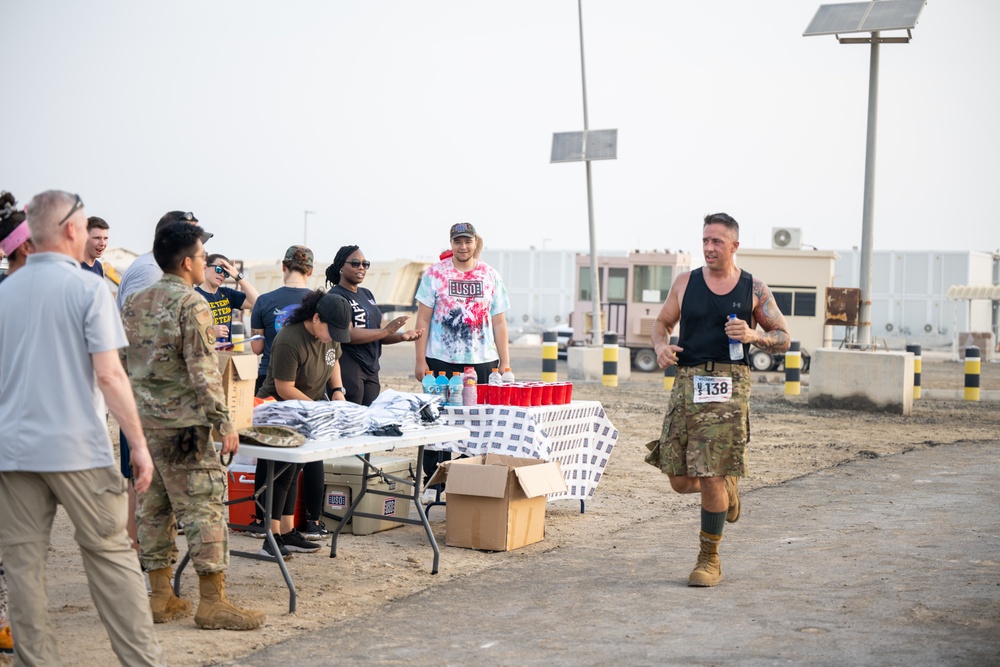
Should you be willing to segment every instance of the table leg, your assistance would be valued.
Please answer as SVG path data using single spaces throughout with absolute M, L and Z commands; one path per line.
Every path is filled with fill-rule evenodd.
M 417 456 L 417 468 L 415 472 L 413 490 L 414 491 L 413 500 L 416 509 L 432 547 L 434 554 L 432 569 L 431 574 L 437 574 L 439 569 L 440 551 L 433 533 L 425 510 L 421 502 L 423 471 L 422 466 L 424 446 L 419 446 Z
M 271 520 L 273 505 L 274 471 L 274 460 L 266 460 L 267 466 L 267 484 L 265 492 L 265 515 L 263 519 L 265 527 L 265 540 L 269 542 L 272 548 L 272 553 L 277 555 L 275 559 L 278 565 L 289 591 L 289 613 L 294 613 L 296 609 L 296 592 L 291 578 L 279 549 L 271 528 Z

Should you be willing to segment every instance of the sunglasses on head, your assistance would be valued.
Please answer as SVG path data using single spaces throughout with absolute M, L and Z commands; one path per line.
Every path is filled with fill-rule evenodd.
M 198 220 L 192 212 L 184 212 L 178 219 L 178 221 L 194 222 L 198 222 Z
M 360 261 L 362 260 L 353 259 L 346 262 L 353 268 L 357 268 L 362 267 L 366 270 L 370 268 L 371 264 L 369 260 Z
M 80 196 L 77 194 L 75 197 L 75 201 L 71 209 L 63 219 L 59 222 L 57 226 L 60 226 L 65 223 L 73 216 L 75 212 L 84 207 L 84 205 Z

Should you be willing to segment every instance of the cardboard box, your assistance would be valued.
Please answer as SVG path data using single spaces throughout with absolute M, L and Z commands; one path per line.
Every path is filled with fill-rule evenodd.
M 360 460 L 352 456 L 324 461 L 325 485 L 324 513 L 340 517 L 344 515 L 355 497 L 361 492 L 364 468 Z M 410 510 L 410 498 L 412 487 L 380 476 L 369 470 L 368 489 L 390 492 L 397 491 L 399 495 L 384 496 L 380 494 L 367 493 L 355 511 L 389 517 L 408 518 Z M 415 460 L 408 458 L 371 456 L 369 461 L 387 474 L 399 478 L 410 479 L 410 470 L 416 470 Z M 404 525 L 397 522 L 354 516 L 348 528 L 354 535 L 366 535 Z
M 258 368 L 258 363 L 256 355 L 248 354 L 238 354 L 220 351 L 217 355 L 230 419 L 238 429 L 252 426 L 254 389 Z M 217 430 L 213 429 L 212 437 L 216 441 L 221 441 L 221 435 Z
M 507 551 L 540 541 L 544 538 L 544 522 L 547 494 L 566 491 L 566 485 L 558 462 L 490 454 L 483 456 L 444 462 L 428 482 L 428 486 L 446 482 L 446 545 L 492 551 Z

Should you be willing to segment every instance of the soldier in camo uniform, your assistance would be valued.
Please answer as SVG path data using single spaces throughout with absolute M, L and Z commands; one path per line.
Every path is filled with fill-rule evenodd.
M 150 601 L 154 622 L 161 623 L 189 615 L 192 603 L 173 595 L 171 566 L 177 561 L 177 519 L 183 522 L 192 562 L 199 576 L 200 600 L 194 619 L 198 628 L 244 630 L 260 627 L 265 619 L 264 612 L 237 608 L 226 599 L 224 572 L 229 563 L 228 530 L 224 504 L 225 472 L 210 436 L 212 426 L 222 434 L 222 454 L 234 453 L 238 447 L 238 434 L 229 418 L 216 355 L 212 313 L 207 303 L 192 287 L 202 281 L 207 257 L 202 244 L 209 235 L 190 223 L 174 221 L 157 232 L 152 252 L 164 275 L 158 282 L 127 297 L 122 309 L 122 319 L 130 345 L 122 354 L 130 378 L 156 470 L 149 491 L 140 497 L 137 518 L 141 562 L 148 572 L 153 592 Z
M 650 451 L 645 460 L 668 475 L 673 490 L 679 493 L 701 493 L 700 553 L 688 581 L 688 586 L 715 586 L 723 579 L 718 551 L 725 522 L 736 522 L 741 514 L 737 480 L 746 474 L 746 446 L 749 439 L 750 370 L 747 362 L 749 344 L 770 352 L 785 352 L 791 343 L 787 325 L 766 284 L 735 265 L 735 254 L 739 246 L 739 224 L 725 212 L 706 216 L 703 228 L 704 267 L 678 275 L 653 326 L 652 339 L 660 368 L 677 365 L 677 373 L 660 438 L 647 444 Z M 742 359 L 733 361 L 729 353 L 729 339 L 743 343 Z M 680 320 L 679 344 L 669 345 L 669 335 Z

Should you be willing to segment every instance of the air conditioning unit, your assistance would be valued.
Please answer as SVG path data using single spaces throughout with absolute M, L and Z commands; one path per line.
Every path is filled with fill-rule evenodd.
M 801 228 L 790 228 L 780 227 L 778 228 L 772 228 L 772 248 L 777 249 L 798 249 L 801 247 L 802 237 Z

